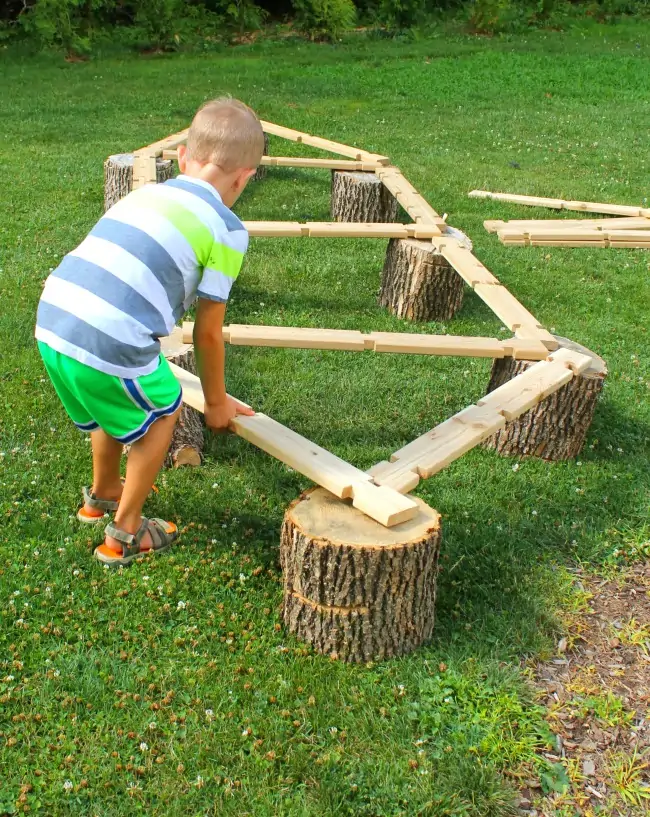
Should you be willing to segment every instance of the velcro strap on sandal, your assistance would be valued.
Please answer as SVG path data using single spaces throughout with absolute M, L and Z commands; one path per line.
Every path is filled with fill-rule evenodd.
M 142 539 L 148 528 L 148 519 L 144 518 L 138 530 L 135 534 L 131 534 L 117 527 L 112 523 L 108 524 L 105 529 L 106 535 L 110 536 L 122 544 L 123 556 L 127 556 L 139 553 L 141 548 L 140 544 Z
M 120 502 L 112 500 L 105 500 L 99 498 L 85 486 L 83 488 L 83 494 L 84 502 L 90 507 L 98 510 L 107 511 L 117 511 Z

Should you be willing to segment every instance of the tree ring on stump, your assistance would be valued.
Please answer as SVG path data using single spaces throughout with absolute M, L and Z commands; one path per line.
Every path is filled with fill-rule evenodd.
M 414 519 L 388 529 L 322 488 L 313 488 L 293 502 L 287 509 L 282 527 L 280 551 L 284 586 L 283 619 L 288 629 L 320 652 L 345 661 L 367 662 L 409 653 L 428 640 L 433 633 L 437 575 L 441 535 L 440 514 L 416 497 L 420 512 Z
M 331 215 L 334 221 L 341 222 L 387 223 L 397 221 L 398 209 L 398 202 L 392 194 L 374 173 L 351 171 L 332 171 Z
M 530 410 L 506 426 L 484 442 L 483 446 L 506 456 L 534 456 L 550 461 L 558 461 L 570 459 L 578 455 L 584 444 L 607 373 L 607 365 L 601 357 L 583 346 L 566 338 L 555 336 L 561 348 L 567 348 L 592 357 L 592 363 L 588 368 Z M 509 357 L 494 360 L 487 393 L 492 391 L 528 369 L 534 362 L 514 359 Z
M 110 155 L 104 163 L 104 210 L 106 211 L 132 191 L 133 155 L 132 153 Z M 174 170 L 174 162 L 170 160 L 165 160 L 161 158 L 156 158 L 156 182 L 160 183 L 172 178 Z
M 399 318 L 422 322 L 450 320 L 463 305 L 464 281 L 444 257 L 436 252 L 432 242 L 415 239 L 390 239 L 388 246 L 382 276 L 379 300 L 381 305 Z

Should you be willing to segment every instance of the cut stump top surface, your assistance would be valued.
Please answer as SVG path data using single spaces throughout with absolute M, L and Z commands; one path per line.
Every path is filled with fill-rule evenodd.
M 558 335 L 554 335 L 561 348 L 566 348 L 591 357 L 591 363 L 588 368 L 583 371 L 581 377 L 605 377 L 608 373 L 606 361 L 598 355 L 589 349 L 576 342 Z
M 406 522 L 387 528 L 322 488 L 316 488 L 307 492 L 290 506 L 288 513 L 293 523 L 307 536 L 313 540 L 320 540 L 324 543 L 363 547 L 398 547 L 407 546 L 412 542 L 421 542 L 429 532 L 440 527 L 440 515 L 418 497 L 411 497 L 419 507 L 418 515 Z

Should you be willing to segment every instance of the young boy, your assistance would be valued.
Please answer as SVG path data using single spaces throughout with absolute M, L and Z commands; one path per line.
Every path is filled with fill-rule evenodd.
M 174 523 L 142 517 L 143 505 L 168 450 L 181 402 L 181 389 L 160 351 L 159 337 L 166 336 L 198 296 L 194 336 L 197 364 L 205 397 L 205 417 L 208 427 L 224 430 L 236 415 L 254 413 L 227 395 L 224 380 L 223 321 L 230 289 L 238 274 L 248 243 L 248 233 L 231 210 L 262 158 L 264 139 L 261 124 L 252 110 L 237 100 L 220 98 L 202 105 L 191 124 L 186 145 L 178 147 L 179 176 L 174 180 L 137 189 L 111 208 L 97 223 L 80 246 L 67 255 L 47 279 L 38 308 L 36 337 L 45 365 L 63 405 L 78 428 L 91 434 L 93 461 L 93 489 L 83 488 L 84 503 L 77 515 L 82 522 L 99 522 L 107 511 L 116 511 L 114 522 L 107 524 L 105 542 L 94 551 L 100 561 L 115 566 L 128 564 L 149 552 L 166 550 L 178 535 Z M 120 460 L 124 444 L 131 444 L 124 483 L 120 478 Z

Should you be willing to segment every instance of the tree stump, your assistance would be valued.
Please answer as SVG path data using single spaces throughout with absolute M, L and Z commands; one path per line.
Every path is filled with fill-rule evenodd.
M 254 181 L 258 181 L 263 179 L 267 177 L 268 171 L 268 167 L 260 164 L 257 169 L 251 180 Z M 268 157 L 269 153 L 269 139 L 268 134 L 264 133 L 264 148 L 263 155 Z
M 183 403 L 173 435 L 169 450 L 165 461 L 165 467 L 180 467 L 184 465 L 197 466 L 201 465 L 204 442 L 204 418 L 202 414 Z M 168 338 L 163 338 L 161 342 L 162 352 L 169 361 L 195 374 L 197 373 L 193 345 L 182 343 L 182 331 L 178 326 Z
M 133 153 L 110 155 L 104 164 L 104 178 L 105 182 L 104 193 L 104 207 L 106 211 L 129 193 L 132 187 Z M 161 183 L 172 177 L 174 161 L 158 158 L 156 162 L 156 183 Z
M 436 253 L 431 242 L 413 239 L 390 239 L 388 246 L 382 276 L 379 303 L 397 317 L 415 321 L 445 321 L 451 319 L 462 306 L 464 290 L 464 282 L 444 257 Z
M 604 360 L 588 349 L 563 337 L 556 336 L 560 346 L 578 351 L 593 358 L 590 367 L 530 410 L 486 440 L 482 445 L 505 456 L 534 456 L 550 461 L 566 460 L 577 456 L 584 444 L 594 413 L 598 397 L 603 388 L 607 367 Z M 487 389 L 488 393 L 525 371 L 535 363 L 530 361 L 518 360 L 509 357 L 494 360 L 491 376 Z
M 363 172 L 332 171 L 331 215 L 336 222 L 366 222 L 381 223 L 396 222 L 398 213 L 398 202 L 377 176 L 373 173 Z
M 280 550 L 284 589 L 283 618 L 288 629 L 320 652 L 345 661 L 372 661 L 410 653 L 432 636 L 441 530 L 439 514 L 419 499 L 420 514 L 412 520 L 390 528 L 383 526 L 321 488 L 314 488 L 292 503 L 287 510 L 282 529 Z

